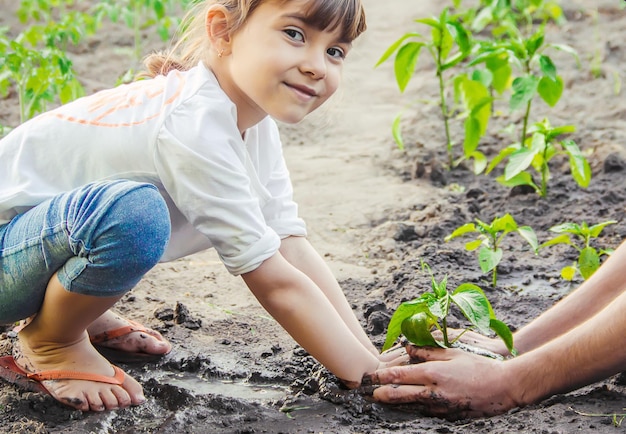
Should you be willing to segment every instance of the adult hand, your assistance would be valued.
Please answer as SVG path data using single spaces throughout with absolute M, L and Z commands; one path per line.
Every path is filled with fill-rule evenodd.
M 506 412 L 518 405 L 511 387 L 511 382 L 507 379 L 506 363 L 460 350 L 409 346 L 408 351 L 415 364 L 391 367 L 378 370 L 370 376 L 373 385 L 383 385 L 375 389 L 373 395 L 375 400 L 391 404 L 414 403 L 424 414 L 452 419 L 489 416 Z
M 468 331 L 464 329 L 458 329 L 448 328 L 447 332 L 449 341 L 455 341 L 458 337 L 458 341 L 475 347 L 481 348 L 506 357 L 511 355 L 501 338 L 490 338 L 482 334 L 471 331 Z M 432 333 L 434 337 L 439 340 L 443 340 L 442 334 L 438 329 Z

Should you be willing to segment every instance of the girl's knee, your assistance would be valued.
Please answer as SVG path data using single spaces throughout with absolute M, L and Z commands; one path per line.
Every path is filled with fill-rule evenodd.
M 170 218 L 166 203 L 161 195 L 155 187 L 149 184 L 137 184 L 118 198 L 109 211 L 111 227 L 118 248 L 127 252 L 121 255 L 132 262 L 135 267 L 146 270 L 152 268 L 162 257 L 170 237 Z

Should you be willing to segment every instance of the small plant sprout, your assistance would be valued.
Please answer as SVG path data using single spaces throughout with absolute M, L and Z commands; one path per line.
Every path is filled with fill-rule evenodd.
M 524 37 L 514 23 L 506 20 L 500 30 L 507 38 L 485 41 L 477 44 L 476 54 L 468 66 L 485 64 L 485 73 L 493 77 L 492 83 L 493 89 L 500 93 L 510 88 L 512 92 L 509 101 L 509 107 L 512 112 L 523 108 L 524 112 L 519 140 L 522 146 L 528 146 L 527 139 L 527 131 L 531 114 L 532 101 L 538 96 L 551 107 L 555 106 L 560 99 L 564 88 L 563 79 L 558 75 L 556 66 L 551 58 L 545 53 L 549 49 L 554 49 L 566 52 L 574 56 L 579 64 L 578 56 L 572 48 L 566 45 L 545 43 L 544 30 L 541 26 L 535 33 L 528 37 Z M 513 67 L 519 71 L 519 75 L 513 76 Z
M 422 18 L 415 21 L 431 27 L 431 39 L 427 40 L 419 33 L 410 32 L 405 34 L 391 45 L 382 55 L 376 66 L 378 66 L 387 60 L 392 54 L 396 53 L 394 65 L 395 78 L 401 92 L 404 92 L 414 73 L 422 48 L 427 47 L 436 65 L 436 73 L 439 84 L 439 104 L 443 118 L 447 150 L 450 168 L 454 165 L 452 150 L 453 145 L 450 133 L 449 120 L 451 116 L 448 104 L 446 100 L 446 81 L 444 77 L 444 72 L 460 63 L 469 55 L 472 45 L 470 35 L 457 19 L 448 15 L 448 10 L 444 9 L 438 18 Z M 404 145 L 400 129 L 400 114 L 393 122 L 393 136 L 399 148 L 404 150 Z
M 18 94 L 20 117 L 21 123 L 46 110 L 49 104 L 58 102 L 65 103 L 84 95 L 84 90 L 74 73 L 71 60 L 67 57 L 66 53 L 55 46 L 59 36 L 57 26 L 31 26 L 14 39 L 9 38 L 6 34 L 5 29 L 0 28 L 0 96 L 6 96 L 13 86 Z
M 626 413 L 591 413 L 578 411 L 569 406 L 569 409 L 579 415 L 587 417 L 595 417 L 610 418 L 611 422 L 614 427 L 621 427 L 622 423 L 626 418 Z M 626 407 L 621 410 L 626 411 Z
M 465 244 L 465 249 L 469 251 L 474 251 L 478 248 L 478 260 L 481 270 L 485 273 L 492 272 L 492 286 L 496 288 L 497 280 L 497 267 L 503 256 L 503 251 L 500 246 L 504 237 L 510 233 L 516 232 L 527 241 L 535 253 L 538 251 L 538 243 L 536 235 L 533 229 L 529 226 L 518 226 L 513 217 L 507 213 L 503 217 L 495 218 L 490 225 L 476 218 L 474 223 L 468 223 L 459 227 L 444 239 L 447 242 L 457 237 L 472 233 L 477 233 L 478 235 L 476 239 Z
M 540 245 L 540 249 L 550 246 L 560 244 L 566 244 L 576 249 L 579 253 L 578 259 L 572 265 L 564 267 L 561 271 L 561 278 L 569 281 L 573 280 L 578 271 L 585 281 L 600 267 L 600 260 L 602 256 L 612 254 L 613 249 L 602 249 L 598 250 L 591 245 L 592 240 L 598 237 L 604 228 L 609 225 L 617 223 L 617 221 L 610 220 L 591 226 L 584 222 L 581 224 L 572 223 L 568 222 L 551 227 L 549 230 L 559 235 Z M 571 235 L 575 236 L 573 241 Z
M 525 29 L 526 33 L 531 32 L 535 22 L 539 22 L 544 23 L 548 21 L 553 21 L 558 24 L 562 24 L 565 20 L 563 11 L 557 1 L 531 0 L 481 0 L 477 8 L 469 8 L 465 13 L 466 20 L 471 22 L 472 31 L 476 32 L 480 32 L 489 26 L 497 30 L 503 21 L 508 20 L 514 22 L 516 26 Z M 460 4 L 459 0 L 454 2 Z
M 551 127 L 548 120 L 544 119 L 543 121 L 535 124 L 530 130 L 531 142 L 529 147 L 513 144 L 504 149 L 492 160 L 487 169 L 487 174 L 503 159 L 508 158 L 503 175 L 497 178 L 498 182 L 509 187 L 524 185 L 530 186 L 542 197 L 547 197 L 550 176 L 549 163 L 551 159 L 560 154 L 568 155 L 571 174 L 576 183 L 584 189 L 588 186 L 592 177 L 590 165 L 578 146 L 574 141 L 569 139 L 558 141 L 557 138 L 562 135 L 571 133 L 575 131 L 575 127 L 571 126 Z M 528 169 L 532 168 L 540 175 L 540 181 L 538 186 Z
M 467 330 L 474 330 L 487 335 L 492 331 L 502 339 L 512 355 L 516 354 L 513 344 L 513 336 L 508 326 L 496 318 L 491 305 L 481 288 L 473 284 L 467 283 L 460 284 L 451 294 L 447 288 L 447 275 L 438 283 L 429 266 L 422 261 L 422 270 L 427 270 L 431 278 L 431 291 L 424 293 L 414 300 L 402 303 L 393 314 L 389 323 L 383 350 L 389 349 L 401 335 L 414 344 L 420 346 L 436 346 L 447 348 L 452 347 Z M 453 340 L 449 339 L 447 318 L 453 305 L 458 308 L 471 325 L 462 332 Z M 431 333 L 436 330 L 440 330 L 443 339 L 436 339 Z
M 125 0 L 121 1 L 105 0 L 100 0 L 96 7 L 96 13 L 100 16 L 106 16 L 113 22 L 123 21 L 129 28 L 133 30 L 134 40 L 134 45 L 133 54 L 136 60 L 140 60 L 142 53 L 142 46 L 141 31 L 146 28 L 156 26 L 156 30 L 158 34 L 163 41 L 167 41 L 170 37 L 171 32 L 178 26 L 179 21 L 174 14 L 167 12 L 178 4 L 185 5 L 192 2 L 194 0 Z

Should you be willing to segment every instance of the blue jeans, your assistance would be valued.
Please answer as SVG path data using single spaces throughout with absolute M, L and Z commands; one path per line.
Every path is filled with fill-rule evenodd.
M 93 183 L 59 195 L 15 217 L 8 223 L 0 226 L 0 324 L 7 324 L 30 316 L 39 311 L 50 278 L 56 273 L 62 285 L 69 291 L 86 295 L 108 297 L 119 296 L 129 291 L 161 259 L 170 236 L 170 221 L 167 206 L 154 185 L 129 181 L 110 181 Z

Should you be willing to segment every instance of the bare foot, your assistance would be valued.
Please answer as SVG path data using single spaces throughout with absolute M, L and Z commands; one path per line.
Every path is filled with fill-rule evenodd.
M 18 333 L 18 339 L 14 346 L 13 354 L 16 364 L 25 371 L 31 373 L 38 373 L 51 370 L 59 370 L 79 372 L 113 377 L 115 373 L 113 366 L 95 350 L 89 341 L 87 333 L 76 342 L 60 347 L 54 344 L 38 342 L 32 330 L 27 327 Z M 70 379 L 66 380 L 46 380 L 40 381 L 55 399 L 67 405 L 82 411 L 101 411 L 122 408 L 143 403 L 145 399 L 141 385 L 128 375 L 124 374 L 122 383 L 118 385 L 91 381 Z
M 98 345 L 131 353 L 144 353 L 154 355 L 163 355 L 169 353 L 172 348 L 171 344 L 159 333 L 154 330 L 148 329 L 145 331 L 139 331 L 131 332 L 122 336 L 111 338 L 98 343 Z M 109 310 L 107 311 L 92 323 L 87 330 L 90 337 L 92 337 L 130 325 L 129 321 Z

